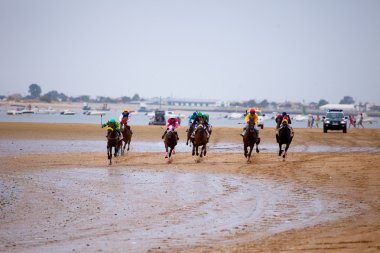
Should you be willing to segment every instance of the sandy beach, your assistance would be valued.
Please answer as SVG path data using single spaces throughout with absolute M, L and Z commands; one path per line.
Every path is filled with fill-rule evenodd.
M 2 145 L 0 173 L 0 252 L 284 252 L 380 252 L 380 129 L 350 129 L 346 135 L 340 132 L 322 133 L 322 129 L 295 129 L 295 137 L 285 162 L 274 152 L 262 151 L 254 156 L 252 164 L 247 164 L 242 152 L 216 152 L 210 147 L 208 154 L 200 163 L 196 163 L 189 148 L 188 152 L 177 152 L 172 163 L 168 164 L 164 158 L 164 152 L 130 152 L 116 159 L 112 166 L 108 165 L 105 148 L 96 152 L 72 152 L 46 153 L 33 152 L 23 149 L 11 154 L 6 153 L 7 146 Z M 42 145 L 46 141 L 68 141 L 75 143 L 91 140 L 105 142 L 104 129 L 92 124 L 6 123 L 0 122 L 0 143 L 9 143 L 9 139 L 19 142 L 32 140 Z M 209 144 L 215 147 L 222 143 L 241 144 L 240 128 L 215 127 Z M 133 126 L 132 143 L 142 141 L 150 143 L 161 142 L 162 128 L 155 126 Z M 293 152 L 298 146 L 339 147 L 342 151 L 355 147 L 361 152 Z M 274 128 L 266 128 L 261 131 L 262 144 L 275 145 Z M 185 128 L 179 127 L 180 142 L 184 142 Z

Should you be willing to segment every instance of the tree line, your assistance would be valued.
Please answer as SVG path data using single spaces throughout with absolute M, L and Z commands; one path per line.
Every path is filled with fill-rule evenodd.
M 16 94 L 8 96 L 0 96 L 0 99 L 15 100 L 36 100 L 49 103 L 54 102 L 88 102 L 111 103 L 116 103 L 121 102 L 126 103 L 134 101 L 143 101 L 138 94 L 135 94 L 131 97 L 127 96 L 123 96 L 119 98 L 114 98 L 103 96 L 99 96 L 93 99 L 88 95 L 83 95 L 75 97 L 66 95 L 55 90 L 50 91 L 42 95 L 42 88 L 37 84 L 30 84 L 29 87 L 27 96 L 23 97 L 19 94 Z

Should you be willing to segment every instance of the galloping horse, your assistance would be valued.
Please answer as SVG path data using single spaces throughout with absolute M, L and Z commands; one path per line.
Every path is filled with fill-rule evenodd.
M 278 138 L 279 148 L 279 156 L 281 156 L 282 152 L 284 160 L 287 154 L 287 151 L 292 141 L 293 137 L 292 135 L 291 137 L 291 131 L 288 126 L 286 121 L 284 121 L 282 122 L 282 126 L 279 130 L 279 134 L 278 137 L 276 136 Z M 286 145 L 284 150 L 283 151 L 282 147 L 284 144 Z
M 254 125 L 254 121 L 252 120 L 251 119 L 248 123 L 248 127 L 245 132 L 245 134 L 243 137 L 244 151 L 244 155 L 247 159 L 247 163 L 250 163 L 251 161 L 251 156 L 255 143 L 256 145 L 256 152 L 259 153 L 259 149 L 258 146 L 260 142 L 260 141 L 257 137 L 256 130 L 255 132 Z M 248 147 L 250 148 L 249 153 L 248 151 Z
M 126 145 L 128 145 L 127 151 L 131 150 L 130 149 L 130 144 L 132 136 L 132 132 L 129 125 L 125 124 L 127 123 L 122 121 L 121 128 L 121 130 L 123 137 L 122 141 L 124 142 L 124 146 L 122 142 L 121 145 L 121 154 L 124 155 L 124 150 L 125 152 Z
M 191 138 L 191 136 L 194 130 L 194 125 L 190 125 L 190 126 L 187 132 L 187 138 L 186 145 L 188 145 L 188 143 Z
M 171 161 L 172 152 L 174 155 L 174 151 L 176 144 L 177 146 L 177 137 L 175 133 L 174 134 L 174 130 L 173 126 L 169 126 L 169 127 L 165 136 L 164 142 L 165 146 L 166 154 L 165 158 L 169 158 L 169 162 Z
M 118 153 L 118 151 L 121 145 L 121 141 L 117 132 L 114 128 L 110 127 L 107 127 L 107 153 L 110 166 L 112 163 L 112 147 L 114 147 L 114 156 L 116 157 Z
M 206 131 L 204 128 L 203 122 L 200 122 L 195 131 L 194 139 L 192 139 L 193 146 L 192 153 L 193 157 L 196 153 L 197 156 L 199 156 L 198 147 L 201 146 L 202 146 L 200 154 L 200 158 L 204 157 L 203 156 L 203 155 L 206 156 L 206 147 L 208 140 Z

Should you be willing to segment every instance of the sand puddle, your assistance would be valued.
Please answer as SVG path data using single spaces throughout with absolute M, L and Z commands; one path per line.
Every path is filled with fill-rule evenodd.
M 21 250 L 25 252 L 110 251 L 144 252 L 153 249 L 164 251 L 199 245 L 209 245 L 221 243 L 250 241 L 284 231 L 306 227 L 351 216 L 357 212 L 359 207 L 340 199 L 331 199 L 321 192 L 305 188 L 286 181 L 273 181 L 262 178 L 242 175 L 198 172 L 159 171 L 127 168 L 100 168 L 74 169 L 70 168 L 16 172 L 1 175 L 1 197 L 7 199 L 7 204 L 2 206 L 2 223 L 0 231 L 1 244 L 0 249 L 12 252 Z M 22 210 L 18 216 L 13 214 L 15 209 Z

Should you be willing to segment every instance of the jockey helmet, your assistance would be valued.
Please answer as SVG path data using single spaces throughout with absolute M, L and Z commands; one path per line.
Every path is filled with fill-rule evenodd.
M 193 112 L 193 116 L 197 116 L 197 112 Z
M 282 115 L 283 116 L 287 115 L 287 113 L 285 112 L 283 112 Z
M 124 108 L 124 112 L 129 112 L 128 108 Z
M 208 119 L 209 117 L 209 115 L 208 114 L 204 114 L 204 118 Z
M 203 116 L 202 112 L 198 112 L 197 115 L 198 117 L 202 117 Z
M 115 123 L 116 122 L 114 118 L 111 118 L 109 122 L 111 123 Z
M 253 108 L 251 108 L 250 111 L 251 114 L 254 114 L 255 113 L 255 109 Z

